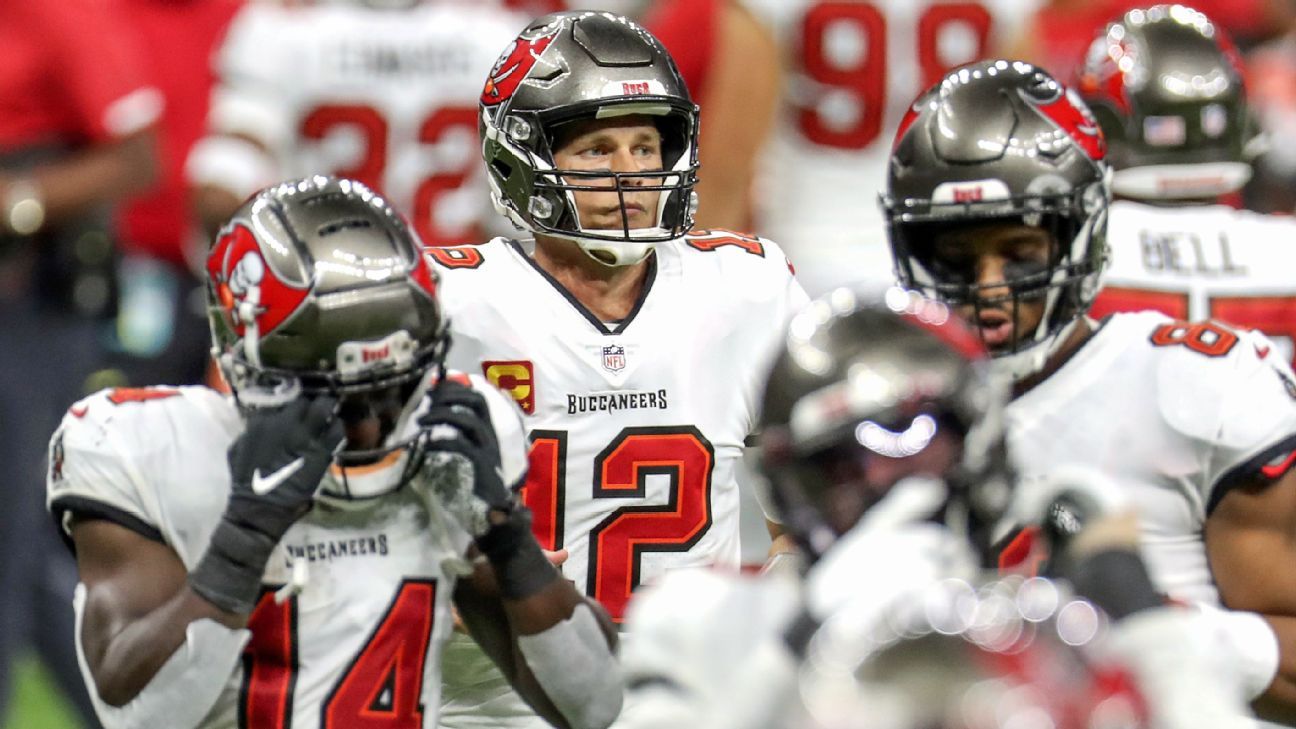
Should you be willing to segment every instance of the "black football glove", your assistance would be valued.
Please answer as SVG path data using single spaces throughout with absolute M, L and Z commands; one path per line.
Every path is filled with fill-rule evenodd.
M 344 425 L 335 416 L 337 399 L 327 396 L 299 399 L 279 408 L 253 410 L 246 418 L 244 431 L 230 447 L 228 457 L 232 486 L 225 513 L 212 536 L 203 558 L 189 575 L 189 584 L 198 594 L 224 610 L 247 614 L 255 607 L 266 562 L 287 529 L 311 509 L 315 495 L 337 448 L 345 439 Z
M 492 565 L 502 596 L 508 599 L 521 599 L 536 593 L 560 577 L 558 571 L 545 557 L 531 532 L 529 511 L 515 500 L 513 492 L 504 484 L 499 447 L 485 398 L 472 388 L 451 380 L 443 380 L 429 393 L 430 408 L 418 421 L 424 432 L 424 478 L 441 503 L 474 536 L 477 547 Z
M 472 388 L 451 380 L 442 380 L 429 393 L 430 408 L 417 420 L 423 431 L 424 477 L 443 504 L 475 538 L 489 530 L 489 511 L 509 513 L 514 507 L 513 493 L 504 485 L 498 443 L 490 418 L 489 409 L 484 397 Z

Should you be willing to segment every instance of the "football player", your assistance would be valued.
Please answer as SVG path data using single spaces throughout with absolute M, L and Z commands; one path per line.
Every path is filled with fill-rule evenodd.
M 757 578 L 697 570 L 673 573 L 636 599 L 627 624 L 635 638 L 622 653 L 630 701 L 641 706 L 622 723 L 636 729 L 688 726 L 740 728 L 806 726 L 793 721 L 799 705 L 823 727 L 909 726 L 880 722 L 893 705 L 877 705 L 851 716 L 860 706 L 834 703 L 851 695 L 827 690 L 833 664 L 851 673 L 859 662 L 837 663 L 828 659 L 868 644 L 904 616 L 940 621 L 942 631 L 953 634 L 966 629 L 1021 651 L 1031 644 L 1032 631 L 1019 629 L 1023 613 L 1039 625 L 1056 610 L 1082 644 L 1093 637 L 1094 610 L 1087 602 L 1069 606 L 1068 591 L 1042 579 L 987 584 L 979 569 L 990 554 L 992 529 L 1012 503 L 1013 481 L 1001 428 L 1006 388 L 991 380 L 982 343 L 940 303 L 894 288 L 881 299 L 840 290 L 814 303 L 794 319 L 765 388 L 762 416 L 763 466 L 777 513 L 813 562 L 802 580 L 775 573 Z M 1058 473 L 1033 499 L 1012 506 L 1033 520 L 1064 506 L 1085 528 L 1049 532 L 1060 554 L 1052 566 L 1119 621 L 1119 628 L 1101 642 L 1137 655 L 1123 660 L 1163 727 L 1218 726 L 1183 721 L 1218 719 L 1242 708 L 1214 683 L 1201 692 L 1199 676 L 1209 677 L 1209 644 L 1191 630 L 1199 616 L 1163 607 L 1137 554 L 1137 524 L 1108 484 L 1087 475 Z M 943 595 L 955 586 L 960 609 L 942 612 Z M 940 685 L 950 676 L 932 671 L 928 680 Z M 1173 665 L 1174 681 L 1162 678 Z
M 492 3 L 457 0 L 335 0 L 315 3 L 250 2 L 234 20 L 216 59 L 218 78 L 209 113 L 207 136 L 197 143 L 186 162 L 197 214 L 211 235 L 252 192 L 287 177 L 326 173 L 355 179 L 382 193 L 404 214 L 427 246 L 481 241 L 481 223 L 492 218 L 476 150 L 477 94 L 499 47 L 513 37 L 526 20 Z
M 753 154 L 760 151 L 756 184 L 742 174 L 726 175 L 726 183 L 740 189 L 717 196 L 724 201 L 754 200 L 752 224 L 757 231 L 783 243 L 806 289 L 814 296 L 865 277 L 886 284 L 894 281 L 882 220 L 876 207 L 858 203 L 876 197 L 883 189 L 890 137 L 912 97 L 954 67 L 992 55 L 1013 37 L 1040 4 L 1039 0 L 917 1 L 737 0 L 697 3 L 692 0 L 673 0 L 679 11 L 659 10 L 657 25 L 671 50 L 694 56 L 705 52 L 711 58 L 701 79 L 706 133 L 721 127 L 726 133 L 707 149 L 726 169 L 736 164 L 729 139 Z M 731 129 L 767 124 L 759 116 L 766 110 L 765 93 L 771 86 L 777 97 L 769 140 L 762 148 Z M 710 35 L 699 32 L 693 5 L 712 9 L 719 32 Z M 771 80 L 766 61 L 772 55 L 783 71 Z M 705 158 L 704 179 L 712 180 L 712 161 Z M 764 45 L 747 37 L 758 31 L 768 37 Z M 727 5 L 742 5 L 742 13 Z
M 1264 335 L 1213 322 L 1187 323 L 1153 312 L 1110 315 L 1100 322 L 1086 316 L 1107 259 L 1108 170 L 1104 137 L 1083 101 L 1047 73 L 1024 62 L 997 60 L 977 63 L 953 71 L 918 99 L 898 131 L 884 203 L 891 245 L 903 283 L 943 299 L 976 328 L 1000 370 L 1014 378 L 1015 398 L 1007 409 L 1010 442 L 1030 491 L 1030 480 L 1068 464 L 1089 464 L 1107 473 L 1137 506 L 1142 520 L 1142 548 L 1158 589 L 1175 599 L 1203 606 L 1239 653 L 1234 670 L 1265 715 L 1296 717 L 1296 680 L 1286 656 L 1296 636 L 1296 586 L 1267 567 L 1296 556 L 1288 536 L 1296 526 L 1296 384 L 1290 367 Z
M 452 366 L 486 376 L 514 397 L 524 412 L 532 466 L 524 493 L 543 547 L 568 551 L 563 574 L 620 620 L 635 588 L 674 568 L 707 564 L 736 566 L 739 560 L 737 466 L 756 423 L 757 390 L 782 325 L 806 300 L 777 244 L 728 231 L 690 231 L 696 168 L 697 112 L 671 58 L 654 37 L 622 16 L 598 12 L 570 12 L 538 18 L 502 53 L 481 94 L 481 137 L 497 209 L 532 237 L 429 250 L 439 269 L 454 340 Z M 538 723 L 474 646 L 452 643 L 447 659 L 446 726 L 507 726 Z
M 317 176 L 270 187 L 241 207 L 211 249 L 206 268 L 214 351 L 233 395 L 198 387 L 104 390 L 73 405 L 51 442 L 47 501 L 75 548 L 81 580 L 75 602 L 84 677 L 105 727 L 278 727 L 433 726 L 439 699 L 440 650 L 451 630 L 450 605 L 524 697 L 555 727 L 605 727 L 619 712 L 622 687 L 610 645 L 616 639 L 600 608 L 581 597 L 548 562 L 530 533 L 527 510 L 515 502 L 513 489 L 526 474 L 524 437 L 516 407 L 479 375 L 445 374 L 442 363 L 449 342 L 436 279 L 414 236 L 384 200 L 357 182 Z
M 1289 241 L 1296 236 L 1296 225 L 1291 218 L 1240 211 L 1219 202 L 1221 197 L 1235 194 L 1250 178 L 1256 131 L 1246 102 L 1242 63 L 1223 31 L 1203 14 L 1181 6 L 1157 6 L 1128 12 L 1095 40 L 1076 88 L 1092 109 L 1108 141 L 1113 173 L 1109 233 L 1112 260 L 1093 308 L 1095 318 L 1111 312 L 1154 308 L 1178 320 L 1218 319 L 1266 333 L 1279 349 L 1276 354 L 1291 361 L 1296 340 L 1296 284 L 1286 272 L 1296 263 Z M 1209 80 L 1196 88 L 1194 78 Z

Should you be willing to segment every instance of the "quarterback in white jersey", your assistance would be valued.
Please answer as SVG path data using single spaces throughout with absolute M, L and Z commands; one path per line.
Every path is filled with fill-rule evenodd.
M 438 245 L 481 241 L 482 223 L 491 219 L 487 189 L 476 153 L 477 95 L 499 48 L 527 21 L 488 2 L 436 1 L 386 4 L 357 1 L 307 4 L 248 3 L 234 19 L 217 57 L 218 82 L 213 94 L 207 136 L 198 142 L 188 160 L 187 175 L 199 192 L 200 211 L 213 231 L 252 192 L 282 179 L 312 174 L 334 174 L 357 180 L 384 194 L 410 221 L 425 244 Z
M 843 284 L 866 279 L 888 283 L 894 280 L 882 216 L 875 203 L 884 187 L 891 140 L 915 95 L 954 67 L 992 55 L 1014 37 L 1040 3 L 1036 0 L 979 0 L 975 2 L 884 0 L 877 2 L 825 2 L 818 0 L 742 0 L 774 33 L 785 70 L 782 98 L 755 188 L 755 230 L 783 243 L 808 291 L 815 296 Z
M 778 246 L 766 240 L 718 231 L 689 231 L 696 160 L 697 113 L 670 57 L 655 38 L 627 19 L 607 13 L 571 12 L 538 18 L 501 57 L 482 94 L 483 149 L 498 207 L 535 238 L 519 242 L 502 238 L 474 247 L 428 249 L 439 268 L 453 339 L 452 365 L 489 377 L 519 402 L 531 442 L 531 470 L 524 492 L 541 544 L 569 552 L 564 574 L 619 621 L 635 589 L 673 568 L 709 564 L 736 566 L 740 556 L 736 467 L 755 424 L 759 385 L 783 324 L 806 300 Z M 444 726 L 518 726 L 539 724 L 492 670 L 475 647 L 447 652 Z
M 1213 322 L 1187 323 L 1155 313 L 1115 314 L 1098 323 L 1086 316 L 1105 264 L 1109 191 L 1104 138 L 1080 97 L 1041 70 L 1024 63 L 992 61 L 957 70 L 918 101 L 916 118 L 900 132 L 889 178 L 887 202 L 892 246 L 903 283 L 941 297 L 978 330 L 1001 371 L 1013 378 L 1016 398 L 1007 410 L 1010 443 L 1027 479 L 1020 490 L 1029 493 L 1032 479 L 1069 464 L 1097 465 L 1140 509 L 1143 552 L 1158 588 L 1204 608 L 1234 654 L 1228 677 L 1241 677 L 1248 698 L 1263 716 L 1290 719 L 1296 700 L 1290 669 L 1283 669 L 1296 588 L 1272 578 L 1264 564 L 1294 556 L 1287 536 L 1296 522 L 1292 496 L 1296 480 L 1296 376 L 1266 337 Z
M 405 223 L 383 200 L 356 182 L 319 177 L 271 187 L 242 206 L 207 258 L 214 348 L 233 394 L 197 387 L 105 390 L 73 405 L 52 440 L 47 502 L 75 546 L 81 580 L 76 599 L 79 658 L 100 719 L 110 729 L 157 727 L 356 727 L 375 721 L 409 728 L 436 726 L 441 651 L 458 615 L 541 714 L 554 725 L 603 729 L 619 712 L 622 689 L 600 615 L 547 562 L 512 494 L 526 473 L 525 438 L 517 406 L 481 376 L 446 375 L 442 362 L 448 342 L 434 275 Z M 587 674 L 586 662 L 609 677 Z
M 543 546 L 570 551 L 563 572 L 619 620 L 634 589 L 672 568 L 713 564 L 738 566 L 738 485 L 734 474 L 748 436 L 754 432 L 759 386 L 778 334 L 773 322 L 785 322 L 803 299 L 780 251 L 771 241 L 718 232 L 700 232 L 655 247 L 648 281 L 633 313 L 619 322 L 601 323 L 544 274 L 532 258 L 533 243 L 497 239 L 479 247 L 432 250 L 434 261 L 460 263 L 458 256 L 470 257 L 477 265 L 441 268 L 442 286 L 455 344 L 448 361 L 453 367 L 484 374 L 518 399 L 530 437 L 532 468 L 524 494 Z

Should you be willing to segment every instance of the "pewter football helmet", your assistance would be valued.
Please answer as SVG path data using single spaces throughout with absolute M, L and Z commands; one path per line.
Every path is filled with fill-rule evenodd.
M 986 60 L 955 69 L 916 100 L 900 125 L 889 165 L 887 187 L 882 203 L 898 279 L 904 285 L 954 305 L 995 303 L 1015 308 L 1027 300 L 1043 300 L 1046 308 L 1040 324 L 1034 332 L 1017 332 L 1009 349 L 991 351 L 999 366 L 1019 377 L 1037 370 L 1092 303 L 1107 256 L 1106 236 L 1109 176 L 1102 133 L 1081 99 L 1043 70 L 1021 61 Z M 961 226 L 976 226 L 998 221 L 1021 223 L 1048 231 L 1053 243 L 1048 262 L 1039 266 L 1018 266 L 1007 272 L 1010 301 L 988 300 L 980 286 L 965 256 L 956 261 L 936 253 L 935 239 L 939 233 Z
M 414 234 L 383 199 L 358 182 L 318 175 L 269 187 L 243 205 L 221 231 L 209 253 L 206 266 L 209 316 L 214 356 L 241 407 L 276 406 L 301 395 L 326 393 L 340 398 L 343 407 L 384 407 L 400 416 L 388 418 L 386 440 L 381 450 L 340 454 L 325 489 L 349 497 L 373 496 L 399 486 L 410 440 L 405 433 L 421 385 L 430 371 L 439 371 L 449 342 L 437 292 L 437 280 Z
M 534 233 L 571 239 L 598 261 L 611 265 L 629 265 L 644 259 L 656 243 L 679 239 L 692 227 L 697 169 L 698 111 L 669 53 L 648 31 L 624 17 L 605 12 L 577 11 L 546 15 L 532 22 L 500 56 L 486 83 L 480 99 L 480 131 L 495 207 L 519 227 Z M 662 136 L 663 170 L 626 172 L 555 169 L 554 157 L 555 131 L 567 122 L 638 114 L 652 119 Z M 573 193 L 582 190 L 607 191 L 611 189 L 622 195 L 631 190 L 661 192 L 652 226 L 645 228 L 630 228 L 624 215 L 620 229 L 587 228 L 579 218 Z M 615 182 L 612 189 L 591 184 L 609 178 Z

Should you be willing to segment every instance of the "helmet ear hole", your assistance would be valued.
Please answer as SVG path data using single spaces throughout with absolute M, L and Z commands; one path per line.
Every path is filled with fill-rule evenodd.
M 494 172 L 502 181 L 507 182 L 511 180 L 513 173 L 513 168 L 504 160 L 497 158 L 491 161 L 491 167 Z

